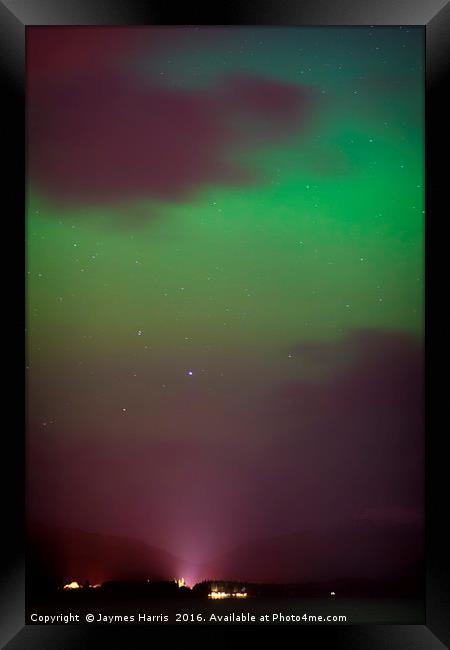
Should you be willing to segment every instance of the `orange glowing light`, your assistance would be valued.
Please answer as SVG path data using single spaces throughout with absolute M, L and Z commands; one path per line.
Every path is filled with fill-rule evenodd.
M 231 594 L 226 592 L 212 591 L 212 592 L 208 594 L 208 597 L 212 599 L 221 599 L 228 598 L 232 595 Z
M 81 588 L 81 587 L 78 582 L 74 581 L 72 581 L 72 582 L 65 585 L 64 585 L 63 589 L 66 590 L 78 589 Z

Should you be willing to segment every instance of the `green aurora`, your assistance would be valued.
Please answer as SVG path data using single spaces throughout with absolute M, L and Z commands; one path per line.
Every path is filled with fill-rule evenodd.
M 132 55 L 119 49 L 116 60 L 145 87 L 157 88 L 159 92 L 220 94 L 224 75 L 248 75 L 311 92 L 314 98 L 302 127 L 250 146 L 225 146 L 222 156 L 249 174 L 246 181 L 204 180 L 192 183 L 173 199 L 141 187 L 134 195 L 68 199 L 60 189 L 58 175 L 41 175 L 39 164 L 32 162 L 28 183 L 27 216 L 27 303 L 28 437 L 30 447 L 65 455 L 70 445 L 94 440 L 106 444 L 140 438 L 150 445 L 166 440 L 223 444 L 231 455 L 236 444 L 254 459 L 264 458 L 264 447 L 280 433 L 262 425 L 261 407 L 279 387 L 301 381 L 320 386 L 334 380 L 359 357 L 358 347 L 347 354 L 315 359 L 301 354 L 301 345 L 338 346 L 359 330 L 411 337 L 420 347 L 423 333 L 424 221 L 423 30 L 416 28 L 244 28 L 219 30 L 187 28 Z M 129 533 L 197 561 L 218 547 L 219 535 L 204 533 L 214 527 L 211 503 L 202 501 L 203 475 L 196 469 L 199 485 L 183 515 L 175 506 L 167 478 L 149 486 L 165 496 L 166 512 L 141 500 L 126 527 Z M 80 528 L 115 532 L 115 519 L 104 487 L 80 497 L 78 510 L 69 496 L 53 504 L 51 492 L 65 484 L 64 494 L 76 493 L 76 479 L 61 476 L 56 460 L 44 486 L 39 468 L 29 470 L 35 491 L 30 512 L 56 525 L 64 521 Z M 33 47 L 30 74 L 29 106 L 39 105 L 41 88 L 86 74 L 86 62 L 63 49 L 84 46 L 42 40 L 38 27 L 29 32 Z M 295 529 L 296 516 L 308 521 L 308 509 L 284 517 L 270 514 L 268 504 L 266 518 L 250 520 L 242 538 Z M 35 119 L 30 129 L 42 129 L 36 160 L 71 154 L 64 139 L 56 143 L 51 110 L 48 124 Z M 119 483 L 131 499 L 147 490 L 144 478 L 132 483 Z M 381 509 L 385 501 L 369 491 L 357 507 Z M 150 511 L 159 523 L 159 537 L 152 534 L 143 522 Z M 235 507 L 245 519 L 233 498 L 223 497 L 223 509 L 232 521 Z M 220 532 L 224 547 L 240 541 L 240 532 Z M 398 508 L 422 510 L 420 501 L 398 499 Z M 274 497 L 274 509 L 281 511 L 288 496 Z M 95 126 L 87 125 L 87 140 L 96 141 Z M 328 500 L 315 507 L 328 516 Z M 112 57 L 113 47 L 98 56 Z M 392 468 L 400 462 L 393 454 Z

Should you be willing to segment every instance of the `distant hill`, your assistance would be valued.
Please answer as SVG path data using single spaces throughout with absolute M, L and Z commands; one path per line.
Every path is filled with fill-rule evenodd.
M 294 583 L 362 580 L 383 582 L 402 581 L 409 583 L 420 580 L 423 566 L 423 540 L 421 527 L 408 524 L 376 524 L 369 522 L 358 523 L 327 531 L 317 532 L 306 531 L 248 542 L 217 558 L 205 568 L 208 578 L 222 578 L 255 582 Z
M 423 558 L 423 535 L 421 527 L 411 524 L 376 523 L 361 521 L 327 531 L 303 531 L 271 538 L 250 541 L 235 548 L 204 565 L 188 567 L 185 562 L 163 550 L 134 539 L 91 533 L 75 529 L 50 527 L 34 523 L 29 526 L 27 564 L 27 575 L 31 585 L 55 587 L 66 580 L 82 581 L 89 579 L 91 583 L 110 581 L 147 580 L 156 581 L 171 580 L 179 574 L 180 569 L 197 577 L 197 581 L 214 579 L 254 583 L 355 585 L 386 584 L 398 585 L 400 589 L 413 592 L 422 584 Z
M 84 580 L 89 579 L 91 583 L 99 583 L 108 580 L 169 580 L 176 577 L 178 567 L 182 564 L 179 559 L 161 549 L 150 546 L 143 542 L 133 539 L 86 532 L 82 530 L 48 526 L 33 522 L 28 528 L 27 574 L 31 581 L 45 582 L 59 585 L 66 580 Z

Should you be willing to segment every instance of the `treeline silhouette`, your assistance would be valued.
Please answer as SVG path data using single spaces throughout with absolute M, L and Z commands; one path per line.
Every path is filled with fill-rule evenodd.
M 105 596 L 122 596 L 126 598 L 208 598 L 209 593 L 216 591 L 232 594 L 237 592 L 246 593 L 247 598 L 260 598 L 265 597 L 288 598 L 334 597 L 339 598 L 378 597 L 403 597 L 420 596 L 422 587 L 422 576 L 408 576 L 401 580 L 378 582 L 368 580 L 339 580 L 327 582 L 281 584 L 247 583 L 236 581 L 206 580 L 196 584 L 191 588 L 184 586 L 179 587 L 175 580 L 170 581 L 132 580 L 127 581 L 113 580 L 105 582 L 95 588 L 87 580 L 72 578 L 80 585 L 80 589 L 64 590 L 63 585 L 48 581 L 33 584 L 32 595 L 61 593 L 70 598 L 98 597 Z

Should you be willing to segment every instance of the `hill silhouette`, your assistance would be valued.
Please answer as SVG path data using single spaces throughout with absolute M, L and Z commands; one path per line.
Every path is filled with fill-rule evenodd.
M 28 542 L 27 573 L 30 586 L 39 588 L 60 586 L 65 580 L 89 581 L 93 584 L 109 581 L 171 581 L 183 571 L 188 571 L 197 577 L 197 582 L 204 580 L 221 580 L 265 584 L 334 584 L 345 585 L 366 584 L 395 585 L 405 592 L 414 593 L 422 587 L 423 565 L 423 537 L 421 527 L 416 524 L 376 523 L 369 521 L 357 521 L 334 529 L 318 531 L 304 531 L 246 542 L 202 565 L 192 565 L 163 550 L 134 539 L 91 533 L 75 529 L 51 527 L 35 523 L 29 526 Z
M 209 577 L 225 577 L 230 580 L 244 580 L 255 583 L 303 583 L 362 580 L 380 582 L 404 581 L 409 584 L 421 580 L 423 565 L 423 540 L 421 528 L 415 524 L 400 524 L 359 521 L 353 524 L 322 531 L 302 531 L 266 539 L 255 540 L 241 545 L 217 558 L 204 569 Z
M 163 550 L 134 539 L 87 532 L 77 529 L 49 526 L 34 522 L 28 528 L 27 574 L 30 583 L 52 586 L 60 585 L 67 580 L 89 580 L 92 584 L 113 581 L 144 580 L 148 579 L 161 581 L 174 579 L 178 567 L 187 565 L 178 558 Z

